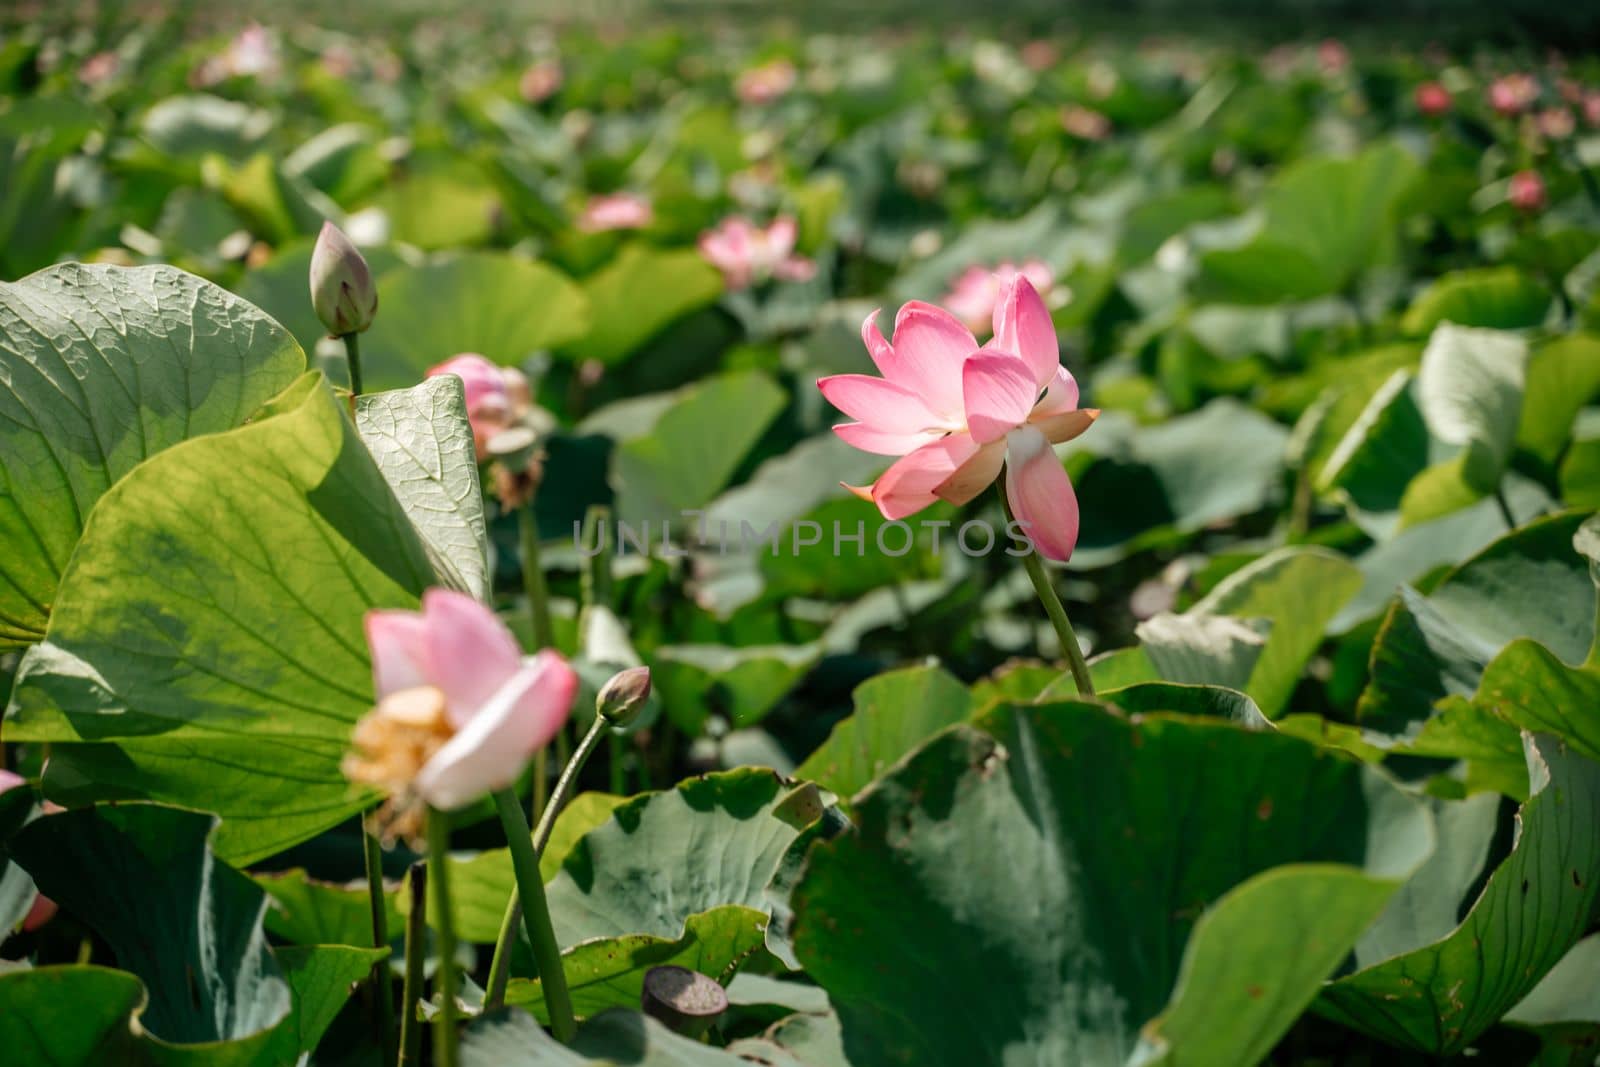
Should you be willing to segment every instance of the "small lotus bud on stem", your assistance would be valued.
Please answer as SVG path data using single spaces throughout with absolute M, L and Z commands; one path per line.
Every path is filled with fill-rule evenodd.
M 649 667 L 642 666 L 622 670 L 605 683 L 598 695 L 596 705 L 597 713 L 614 728 L 623 728 L 630 724 L 643 708 L 651 692 L 651 673 Z
M 378 295 L 367 262 L 353 243 L 341 230 L 330 222 L 325 222 L 313 251 L 309 273 L 310 289 L 313 306 L 319 318 L 334 337 L 367 331 L 374 319 L 378 304 Z

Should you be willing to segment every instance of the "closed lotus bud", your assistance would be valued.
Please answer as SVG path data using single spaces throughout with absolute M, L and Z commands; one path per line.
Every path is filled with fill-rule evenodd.
M 330 222 L 325 222 L 312 254 L 309 275 L 312 304 L 319 318 L 334 337 L 367 331 L 374 319 L 378 304 L 378 294 L 367 262 L 347 236 Z
M 1512 206 L 1524 214 L 1534 214 L 1543 210 L 1547 202 L 1546 188 L 1542 178 L 1536 171 L 1525 170 L 1516 173 L 1511 178 L 1508 185 L 1507 199 Z
M 630 724 L 643 708 L 651 692 L 651 673 L 649 667 L 641 666 L 624 670 L 615 675 L 601 688 L 596 701 L 597 713 L 615 728 L 623 728 Z

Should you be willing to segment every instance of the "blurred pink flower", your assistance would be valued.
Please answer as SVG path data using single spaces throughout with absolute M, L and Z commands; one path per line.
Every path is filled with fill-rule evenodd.
M 851 373 L 821 378 L 817 385 L 829 402 L 857 421 L 834 426 L 835 433 L 849 444 L 869 453 L 900 456 L 870 487 L 845 487 L 875 504 L 886 519 L 899 520 L 942 499 L 961 506 L 974 498 L 1005 470 L 1005 492 L 1017 520 L 1040 553 L 1056 561 L 1069 559 L 1078 537 L 1079 509 L 1071 483 L 1051 445 L 1077 437 L 1095 421 L 1099 411 L 1078 409 L 1079 390 L 1073 377 L 1060 363 L 1056 333 L 1045 304 L 1024 274 L 1007 281 L 993 312 L 994 341 L 980 349 L 973 335 L 949 311 L 914 300 L 897 314 L 892 345 L 878 329 L 875 310 L 862 324 L 863 341 L 883 378 Z
M 735 81 L 735 92 L 744 103 L 754 104 L 769 103 L 788 93 L 797 82 L 797 71 L 792 62 L 785 58 L 779 58 L 742 72 Z
M 1348 49 L 1338 40 L 1331 37 L 1319 43 L 1317 50 L 1318 65 L 1325 74 L 1334 75 L 1342 73 L 1348 68 L 1350 60 Z
M 276 42 L 266 29 L 253 21 L 237 34 L 220 53 L 205 60 L 190 78 L 198 86 L 211 86 L 232 77 L 251 77 L 262 78 L 275 76 L 280 68 L 280 58 Z
M 81 65 L 78 71 L 78 79 L 86 85 L 94 86 L 106 83 L 114 77 L 120 68 L 120 61 L 116 53 L 109 51 L 101 51 L 90 56 Z
M 1497 78 L 1489 87 L 1488 100 L 1492 109 L 1502 116 L 1514 117 L 1526 112 L 1540 94 L 1538 83 L 1531 75 L 1524 73 L 1513 73 Z
M 58 911 L 58 906 L 52 899 L 37 893 L 21 925 L 22 932 L 32 932 L 51 920 Z M 14 788 L 26 786 L 26 779 L 8 770 L 0 769 L 0 795 Z M 48 814 L 63 810 L 57 804 L 47 801 L 42 804 L 43 811 Z M 8 931 L 0 930 L 0 941 Z
M 382 788 L 399 798 L 415 796 L 437 810 L 456 810 L 513 783 L 536 751 L 549 743 L 568 718 L 577 685 L 576 673 L 558 653 L 546 649 L 525 660 L 515 638 L 490 608 L 462 593 L 436 588 L 424 593 L 421 612 L 387 610 L 369 612 L 364 623 L 372 658 L 377 707 L 356 726 L 356 751 L 345 759 L 345 774 L 354 781 Z
M 1025 66 L 1037 73 L 1042 72 L 1055 65 L 1059 57 L 1058 49 L 1053 42 L 1043 39 L 1035 39 L 1024 44 L 1020 51 L 1020 56 Z
M 1102 141 L 1110 135 L 1112 127 L 1109 118 L 1100 112 L 1078 105 L 1066 105 L 1060 110 L 1059 117 L 1063 129 L 1068 133 L 1083 140 L 1094 141 Z
M 595 232 L 645 228 L 653 222 L 653 211 L 649 201 L 630 193 L 619 193 L 592 197 L 577 221 L 578 228 L 586 232 Z
M 1563 107 L 1552 107 L 1541 110 L 1536 117 L 1537 128 L 1542 136 L 1550 140 L 1564 140 L 1572 136 L 1576 130 L 1576 119 L 1571 111 Z
M 1055 281 L 1048 265 L 1037 259 L 1030 259 L 1018 267 L 1010 261 L 1003 262 L 991 269 L 983 266 L 972 266 L 958 276 L 942 303 L 975 334 L 982 334 L 989 327 L 997 305 L 1008 284 L 1019 274 L 1027 278 L 1036 291 L 1048 292 Z
M 1414 95 L 1417 108 L 1424 115 L 1430 117 L 1438 117 L 1448 113 L 1451 109 L 1453 102 L 1450 92 L 1438 81 L 1428 81 L 1417 86 Z
M 1585 123 L 1592 127 L 1600 127 L 1600 90 L 1590 90 L 1583 95 L 1581 106 Z
M 523 100 L 531 104 L 540 103 L 555 94 L 562 86 L 564 79 L 563 68 L 557 59 L 543 59 L 532 64 L 524 72 L 519 81 L 519 92 Z
M 1547 190 L 1544 182 L 1538 171 L 1524 170 L 1513 174 L 1509 181 L 1507 191 L 1507 201 L 1519 211 L 1525 214 L 1535 214 L 1543 210 L 1547 204 Z
M 478 353 L 462 353 L 429 369 L 426 377 L 450 374 L 457 376 L 463 381 L 467 414 L 472 428 L 477 456 L 480 462 L 487 457 L 487 443 L 497 434 L 510 427 L 514 417 L 512 401 L 508 388 L 507 371 Z
M 815 265 L 812 260 L 793 254 L 798 231 L 793 217 L 781 216 L 764 229 L 740 216 L 730 216 L 714 229 L 703 233 L 698 242 L 698 248 L 704 258 L 723 273 L 727 286 L 735 291 L 772 278 L 790 281 L 804 281 L 815 275 Z

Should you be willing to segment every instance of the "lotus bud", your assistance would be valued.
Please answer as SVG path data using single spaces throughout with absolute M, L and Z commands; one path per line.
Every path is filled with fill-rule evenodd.
M 312 254 L 309 275 L 312 304 L 319 318 L 334 337 L 367 331 L 374 319 L 378 304 L 378 294 L 367 262 L 345 233 L 330 222 L 325 222 Z
M 597 713 L 613 727 L 619 729 L 629 726 L 643 708 L 651 692 L 651 673 L 649 667 L 641 666 L 626 669 L 613 676 L 601 689 L 596 700 Z

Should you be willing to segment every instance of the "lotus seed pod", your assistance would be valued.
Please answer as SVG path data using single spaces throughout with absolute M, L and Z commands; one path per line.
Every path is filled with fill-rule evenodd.
M 374 319 L 378 304 L 378 295 L 368 264 L 357 248 L 341 230 L 330 222 L 325 222 L 313 251 L 309 272 L 310 290 L 313 306 L 319 318 L 334 337 L 367 331 Z

